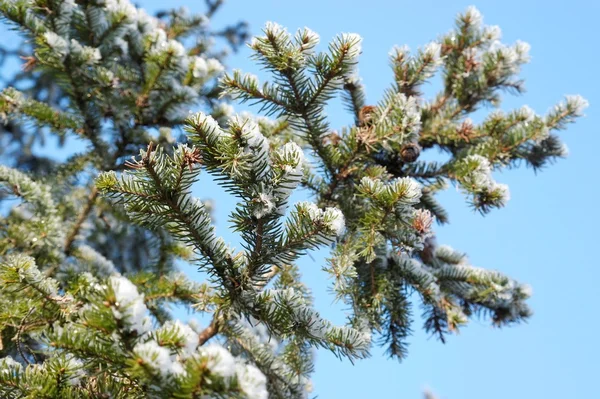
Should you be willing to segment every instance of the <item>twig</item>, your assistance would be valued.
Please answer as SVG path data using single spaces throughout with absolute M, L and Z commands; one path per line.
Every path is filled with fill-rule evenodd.
M 83 223 L 89 214 L 94 205 L 95 201 L 98 196 L 98 189 L 94 186 L 89 196 L 86 204 L 79 215 L 76 222 L 73 227 L 65 242 L 64 251 L 68 256 L 71 252 L 73 243 Z
M 23 352 L 21 346 L 21 336 L 25 321 L 31 314 L 35 309 L 35 307 L 32 307 L 23 318 L 20 323 L 15 337 L 16 345 L 17 350 L 25 362 L 29 365 L 31 364 Z M 32 356 L 35 358 L 32 351 Z
M 209 326 L 205 329 L 199 334 L 198 345 L 198 346 L 202 346 L 203 345 L 209 340 L 217 334 L 219 330 L 219 325 L 218 321 L 216 317 L 213 317 L 213 318 Z
M 94 186 L 89 196 L 86 204 L 79 215 L 71 231 L 65 240 L 64 251 L 67 256 L 71 254 L 73 244 L 77 235 L 79 232 L 83 223 L 88 216 L 99 194 L 98 189 Z M 45 275 L 48 277 L 52 275 L 61 264 L 57 263 L 49 268 L 45 271 Z

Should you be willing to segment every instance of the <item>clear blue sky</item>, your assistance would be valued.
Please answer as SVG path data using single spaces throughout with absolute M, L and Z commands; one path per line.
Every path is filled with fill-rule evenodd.
M 213 22 L 216 27 L 242 19 L 249 22 L 253 33 L 258 33 L 266 21 L 275 21 L 293 30 L 306 25 L 320 34 L 324 43 L 339 32 L 357 32 L 365 39 L 359 68 L 371 103 L 377 102 L 392 79 L 386 55 L 392 46 L 406 44 L 413 48 L 426 43 L 452 27 L 455 14 L 474 3 L 482 12 L 486 23 L 501 26 L 505 43 L 520 39 L 531 43 L 532 62 L 522 71 L 528 91 L 523 96 L 506 98 L 502 106 L 507 109 L 527 104 L 541 114 L 567 94 L 581 94 L 590 101 L 587 116 L 564 132 L 563 137 L 570 149 L 570 156 L 537 175 L 524 168 L 504 172 L 496 177 L 499 181 L 509 184 L 512 198 L 506 207 L 483 218 L 470 210 L 459 193 L 451 189 L 440 198 L 450 211 L 451 224 L 437 229 L 438 241 L 467 252 L 474 265 L 500 270 L 533 286 L 534 295 L 531 301 L 535 314 L 528 324 L 501 330 L 492 328 L 486 321 L 475 321 L 443 345 L 422 333 L 418 307 L 409 356 L 402 364 L 386 359 L 380 350 L 374 350 L 372 358 L 357 363 L 341 362 L 325 351 L 319 351 L 314 378 L 315 392 L 320 398 L 421 398 L 423 389 L 429 387 L 444 399 L 551 399 L 599 397 L 594 383 L 599 371 L 600 347 L 595 336 L 600 327 L 595 306 L 600 300 L 600 264 L 595 246 L 600 218 L 594 204 L 600 194 L 599 185 L 594 182 L 600 172 L 596 158 L 599 149 L 600 59 L 598 51 L 600 3 L 590 0 L 553 1 L 471 1 L 445 0 L 351 2 L 341 1 L 229 0 Z M 300 263 L 305 282 L 313 289 L 317 307 L 323 315 L 338 323 L 344 320 L 343 311 L 326 292 L 328 284 L 321 269 L 326 250 L 304 258 Z M 235 202 L 205 180 L 195 188 L 196 196 L 216 198 L 218 229 L 229 240 L 236 240 L 226 233 L 227 212 Z M 193 11 L 199 11 L 203 2 L 195 0 L 140 0 L 140 5 L 150 10 L 186 5 Z M 228 66 L 256 73 L 257 69 L 248 58 L 249 52 L 245 49 L 228 60 Z M 329 110 L 333 125 L 339 127 L 352 121 L 337 105 Z

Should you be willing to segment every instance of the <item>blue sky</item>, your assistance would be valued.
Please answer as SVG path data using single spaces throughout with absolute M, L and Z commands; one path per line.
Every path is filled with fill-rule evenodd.
M 475 321 L 443 345 L 422 332 L 417 307 L 409 357 L 401 363 L 386 359 L 380 350 L 374 350 L 372 358 L 357 363 L 341 362 L 326 351 L 319 351 L 314 378 L 315 393 L 321 398 L 420 398 L 424 388 L 429 387 L 444 399 L 496 399 L 598 397 L 593 383 L 599 371 L 600 348 L 594 335 L 600 328 L 595 306 L 599 301 L 600 264 L 595 246 L 600 218 L 594 206 L 600 191 L 594 181 L 600 170 L 594 161 L 600 144 L 598 132 L 600 93 L 597 17 L 600 13 L 600 2 L 579 0 L 556 2 L 503 0 L 491 1 L 422 0 L 417 2 L 372 0 L 368 2 L 328 1 L 229 0 L 213 21 L 216 27 L 242 19 L 248 21 L 252 32 L 257 34 L 266 21 L 275 21 L 293 30 L 307 26 L 320 34 L 323 42 L 342 32 L 357 32 L 364 38 L 359 67 L 371 103 L 377 102 L 392 79 L 386 55 L 392 46 L 406 44 L 413 48 L 425 44 L 451 28 L 456 14 L 473 3 L 482 11 L 486 23 L 501 26 L 505 43 L 520 39 L 531 43 L 532 62 L 522 72 L 528 91 L 520 97 L 507 97 L 502 106 L 508 110 L 526 104 L 542 114 L 566 94 L 581 94 L 591 102 L 586 116 L 562 134 L 570 150 L 570 156 L 538 174 L 523 168 L 503 172 L 495 177 L 498 181 L 509 184 L 512 198 L 506 207 L 483 217 L 471 211 L 460 194 L 451 188 L 440 197 L 450 212 L 451 224 L 437 229 L 437 241 L 467 252 L 473 265 L 500 270 L 534 287 L 531 303 L 535 313 L 529 323 L 502 330 L 492 328 L 487 321 Z M 299 262 L 306 282 L 313 290 L 317 307 L 323 315 L 338 323 L 344 322 L 343 310 L 327 293 L 328 283 L 320 270 L 328 251 L 321 251 Z M 227 214 L 235 202 L 206 179 L 195 187 L 196 196 L 216 198 L 218 229 L 229 241 L 236 238 L 227 233 Z M 189 0 L 154 1 L 142 0 L 138 3 L 149 10 L 186 5 L 193 11 L 200 11 L 204 2 Z M 245 49 L 228 59 L 228 66 L 259 73 Z M 333 126 L 340 127 L 352 121 L 338 104 L 327 109 Z

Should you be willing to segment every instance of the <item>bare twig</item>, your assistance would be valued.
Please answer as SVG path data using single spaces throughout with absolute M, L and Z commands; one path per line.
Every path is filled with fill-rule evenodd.
M 98 189 L 94 186 L 89 196 L 86 204 L 80 213 L 72 229 L 65 242 L 64 251 L 67 255 L 71 253 L 73 243 L 83 224 L 92 209 L 95 202 L 98 196 Z
M 21 336 L 25 321 L 31 314 L 35 309 L 35 307 L 32 307 L 23 318 L 20 323 L 15 337 L 16 347 L 20 355 L 23 359 L 28 365 L 31 364 L 23 352 L 21 346 L 22 341 L 21 340 Z M 31 351 L 33 357 L 35 358 L 35 357 Z
M 202 346 L 219 332 L 219 323 L 217 318 L 218 317 L 214 316 L 209 326 L 205 329 L 199 334 L 198 345 L 198 346 Z

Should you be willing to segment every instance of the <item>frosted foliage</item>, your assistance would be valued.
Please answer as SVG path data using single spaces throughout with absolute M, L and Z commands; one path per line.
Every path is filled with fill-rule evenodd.
M 49 31 L 44 34 L 44 38 L 49 47 L 55 51 L 55 53 L 61 57 L 65 57 L 69 51 L 69 46 L 66 40 L 54 32 Z
M 397 126 L 396 130 L 400 127 L 402 131 L 413 134 L 417 133 L 421 125 L 421 113 L 416 98 L 411 96 L 409 97 L 402 93 L 398 93 L 393 98 L 391 104 L 389 104 L 389 111 Z
M 199 353 L 203 356 L 208 358 L 207 368 L 213 373 L 225 378 L 234 376 L 236 371 L 235 360 L 231 353 L 220 345 L 216 344 L 208 344 L 210 345 L 203 346 L 199 348 Z
M 345 226 L 345 221 L 343 213 L 339 209 L 330 207 L 325 209 L 322 217 L 329 229 L 333 231 L 335 235 L 339 236 L 343 233 Z
M 255 87 L 259 85 L 259 81 L 258 77 L 254 74 L 250 73 L 246 73 L 242 76 L 244 76 L 243 80 L 247 82 L 250 87 Z
M 484 29 L 484 37 L 489 41 L 493 41 L 500 40 L 502 33 L 501 29 L 498 25 L 495 25 L 491 26 L 486 26 Z
M 235 368 L 238 384 L 248 399 L 267 399 L 269 396 L 266 387 L 267 380 L 263 373 L 256 367 L 250 364 L 237 363 Z
M 185 49 L 181 43 L 179 41 L 175 40 L 169 40 L 166 45 L 166 47 L 167 51 L 177 57 L 182 57 L 186 53 Z
M 316 338 L 323 339 L 331 326 L 328 322 L 320 317 L 320 314 L 307 305 L 305 299 L 292 288 L 278 290 L 274 289 L 267 291 L 262 294 L 265 298 L 268 298 L 268 307 L 271 312 L 276 312 L 281 304 L 287 305 L 288 308 L 293 309 L 293 314 L 290 315 L 298 324 L 306 326 L 311 336 Z
M 320 38 L 318 34 L 310 29 L 306 27 L 301 30 L 300 29 L 296 35 L 299 42 L 301 50 L 306 54 L 312 54 L 314 47 L 318 45 Z
M 218 114 L 221 114 L 227 117 L 231 117 L 234 113 L 234 107 L 229 104 L 225 102 L 224 102 L 217 104 L 214 108 L 214 112 Z
M 410 49 L 408 45 L 404 45 L 400 46 L 396 45 L 389 51 L 388 55 L 393 59 L 402 58 L 407 56 L 410 51 Z
M 82 46 L 79 42 L 74 39 L 71 39 L 70 52 L 84 64 L 94 64 L 100 61 L 102 57 L 99 49 L 87 46 Z
M 499 198 L 499 206 L 504 206 L 510 199 L 510 193 L 508 185 L 494 182 L 491 187 L 491 191 L 498 194 Z
M 560 147 L 559 154 L 559 156 L 564 157 L 568 156 L 569 152 L 569 149 L 566 143 L 562 143 Z
M 197 125 L 202 126 L 205 133 L 209 142 L 215 143 L 219 141 L 225 134 L 215 119 L 211 116 L 201 112 L 196 114 L 194 118 Z
M 242 115 L 235 115 L 230 122 L 241 130 L 242 138 L 246 141 L 247 145 L 244 152 L 255 154 L 263 158 L 268 157 L 269 144 L 266 138 L 261 133 L 258 124 L 250 117 Z
M 258 220 L 272 213 L 275 209 L 275 197 L 269 194 L 265 193 L 260 193 L 258 197 L 253 200 L 253 214 Z
M 132 22 L 136 20 L 138 16 L 138 11 L 136 7 L 127 0 L 104 0 L 105 7 L 108 12 L 116 17 L 121 16 L 126 17 L 129 22 Z
M 76 255 L 81 259 L 94 266 L 94 272 L 100 275 L 108 276 L 117 272 L 113 262 L 103 256 L 94 249 L 88 245 L 83 244 L 78 246 L 76 250 Z
M 398 198 L 398 202 L 408 205 L 416 204 L 419 200 L 422 194 L 421 190 L 421 186 L 415 179 L 407 177 L 397 178 L 391 181 L 389 185 L 389 190 L 394 192 Z
M 579 95 L 567 95 L 566 98 L 566 104 L 567 108 L 573 109 L 573 114 L 577 116 L 582 116 L 585 109 L 589 106 L 589 102 L 586 99 Z
M 340 236 L 343 232 L 345 228 L 345 221 L 343 213 L 338 208 L 329 207 L 324 210 L 319 209 L 314 203 L 307 201 L 301 202 L 297 205 L 299 209 L 306 213 L 306 214 L 314 223 L 323 225 L 333 237 Z
M 206 366 L 212 374 L 229 381 L 236 379 L 239 386 L 248 399 L 264 399 L 268 398 L 268 393 L 266 387 L 266 378 L 262 372 L 253 365 L 249 364 L 243 359 L 233 357 L 229 351 L 219 344 L 213 343 L 198 348 L 198 354 L 207 360 Z
M 425 47 L 423 51 L 424 55 L 431 59 L 431 62 L 436 65 L 441 64 L 441 44 L 437 42 L 432 42 L 425 46 Z
M 320 221 L 322 213 L 321 211 L 315 203 L 310 202 L 306 201 L 308 202 L 303 202 L 298 205 L 302 208 L 303 208 L 308 215 L 312 221 L 316 222 Z
M 195 78 L 202 78 L 206 76 L 208 72 L 208 67 L 205 59 L 201 57 L 194 57 L 193 62 L 192 73 Z
M 317 33 L 306 27 L 303 29 L 303 33 L 310 43 L 318 43 L 320 39 L 319 35 Z
M 435 277 L 432 273 L 432 270 L 427 266 L 404 254 L 399 255 L 395 254 L 393 256 L 401 269 L 405 270 L 420 281 L 420 285 L 429 292 L 429 295 L 437 301 L 441 299 L 440 288 Z
M 116 302 L 113 308 L 113 313 L 115 317 L 124 321 L 127 325 L 128 330 L 135 331 L 140 335 L 149 331 L 151 327 L 151 323 L 148 315 L 148 311 L 144 302 L 144 298 L 143 294 L 139 294 L 137 287 L 131 281 L 124 277 L 120 276 L 113 276 L 109 278 L 109 283 L 115 294 Z
M 323 340 L 327 342 L 331 339 L 343 339 L 346 346 L 351 346 L 357 352 L 367 352 L 370 346 L 370 334 L 346 327 L 337 327 L 332 325 L 307 304 L 306 300 L 302 295 L 292 288 L 284 289 L 271 289 L 260 294 L 260 301 L 266 304 L 266 311 L 271 314 L 275 314 L 282 311 L 286 312 L 288 317 L 292 319 L 294 324 L 306 329 L 309 335 L 316 340 Z
M 207 65 L 208 73 L 212 75 L 219 75 L 224 71 L 224 67 L 223 66 L 218 59 L 207 59 Z
M 265 324 L 257 320 L 250 316 L 249 321 L 245 319 L 239 319 L 238 323 L 244 327 L 247 333 L 251 334 L 251 339 L 256 340 L 262 344 L 268 345 L 272 351 L 276 351 L 279 345 L 277 338 L 272 335 L 268 330 Z
M 531 47 L 528 43 L 518 40 L 516 41 L 514 48 L 515 53 L 516 51 L 518 61 L 521 63 L 526 63 L 530 61 L 530 56 L 529 54 Z
M 185 371 L 182 364 L 172 358 L 170 351 L 168 348 L 160 346 L 155 340 L 150 340 L 144 343 L 139 343 L 134 347 L 133 351 L 144 363 L 146 365 L 150 367 L 156 372 L 165 377 L 172 375 L 176 375 L 183 374 Z
M 469 174 L 465 176 L 465 182 L 471 186 L 477 189 L 482 189 L 488 187 L 491 183 L 491 170 L 489 162 L 487 159 L 479 155 L 469 155 L 465 160 L 465 162 L 474 162 L 476 166 L 473 168 Z
M 66 369 L 70 371 L 71 375 L 68 381 L 70 385 L 78 385 L 82 378 L 86 377 L 86 374 L 83 368 L 83 362 L 79 359 L 72 356 L 68 356 L 65 366 Z
M 486 158 L 480 155 L 474 154 L 475 155 L 470 155 L 463 159 L 464 164 L 468 165 L 466 173 L 462 177 L 461 184 L 466 191 L 476 193 L 489 193 L 497 196 L 496 206 L 503 206 L 510 198 L 509 190 L 507 185 L 498 183 L 493 180 L 491 173 L 492 172 L 490 163 Z
M 304 153 L 300 147 L 296 143 L 292 142 L 287 142 L 278 152 L 280 159 L 285 160 L 286 164 L 295 169 L 302 168 L 305 158 Z
M 180 338 L 183 345 L 181 349 L 182 357 L 185 358 L 192 356 L 196 351 L 198 344 L 198 334 L 187 324 L 185 324 L 178 320 L 174 321 L 167 321 L 162 328 L 167 329 L 175 329 L 179 338 Z
M 535 113 L 529 106 L 525 105 L 524 105 L 518 111 L 520 118 L 526 122 L 531 122 L 535 117 Z
M 443 339 L 475 314 L 491 314 L 494 324 L 507 324 L 527 318 L 531 289 L 497 272 L 473 267 L 462 253 L 436 244 L 432 224 L 447 222 L 446 208 L 437 201 L 441 189 L 453 183 L 481 213 L 510 200 L 509 186 L 494 181 L 493 172 L 522 163 L 537 168 L 566 151 L 555 133 L 589 105 L 581 96 L 571 96 L 543 117 L 528 107 L 488 113 L 484 107 L 500 105 L 504 91 L 522 92 L 518 69 L 529 60 L 530 45 L 519 40 L 509 46 L 500 42 L 500 27 L 484 27 L 481 13 L 473 6 L 455 19 L 457 28 L 411 53 L 407 46 L 392 49 L 389 86 L 379 100 L 368 97 L 355 66 L 363 49 L 359 34 L 341 33 L 318 53 L 319 35 L 307 28 L 289 32 L 277 23 L 267 22 L 264 35 L 251 41 L 254 58 L 264 70 L 260 78 L 238 71 L 216 82 L 225 68 L 220 60 L 227 52 L 211 48 L 214 39 L 236 50 L 248 35 L 243 22 L 224 31 L 206 27 L 206 18 L 177 8 L 151 17 L 128 0 L 46 2 L 49 8 L 25 9 L 26 4 L 46 3 L 26 0 L 7 2 L 8 19 L 29 35 L 34 56 L 26 63 L 60 77 L 62 102 L 45 105 L 29 93 L 0 92 L 0 118 L 22 118 L 34 128 L 89 140 L 89 152 L 68 160 L 57 177 L 47 176 L 48 186 L 36 184 L 0 165 L 0 189 L 18 197 L 18 206 L 5 215 L 9 230 L 30 229 L 15 240 L 0 238 L 6 256 L 25 251 L 32 262 L 0 264 L 0 271 L 15 298 L 0 303 L 33 328 L 23 328 L 23 339 L 7 349 L 23 363 L 0 358 L 0 379 L 14 378 L 17 389 L 31 382 L 47 390 L 57 384 L 54 377 L 38 383 L 32 370 L 65 375 L 66 393 L 102 390 L 144 396 L 248 397 L 306 397 L 317 349 L 325 349 L 352 361 L 370 356 L 372 339 L 393 357 L 402 358 L 412 328 L 411 305 L 422 305 L 426 329 Z M 310 288 L 303 283 L 298 261 L 319 249 L 330 253 L 320 267 L 331 277 L 334 296 L 348 311 L 339 327 L 317 313 Z M 212 208 L 190 194 L 207 176 L 234 198 L 226 225 L 236 236 L 237 250 L 218 238 Z M 347 125 L 335 127 L 324 115 L 332 99 L 341 97 L 350 113 Z M 202 329 L 176 319 L 181 307 L 208 317 Z M 229 102 L 233 96 L 243 104 L 258 105 L 265 118 L 234 110 Z M 202 282 L 176 273 L 183 262 L 198 268 Z M 293 191 L 310 192 L 310 201 L 299 202 L 285 214 Z M 182 130 L 188 133 L 188 145 L 175 143 Z M 90 170 L 105 170 L 92 186 Z M 36 359 L 35 348 L 43 349 L 44 358 Z M 125 263 L 115 265 L 100 253 Z M 431 158 L 438 149 L 448 156 Z M 437 78 L 433 92 L 426 84 Z M 134 162 L 122 163 L 135 152 Z M 200 105 L 206 113 L 192 111 Z
M 527 284 L 523 284 L 520 286 L 520 290 L 521 292 L 525 297 L 530 298 L 533 294 L 533 289 L 531 285 Z
M 15 361 L 11 356 L 6 356 L 8 357 L 0 358 L 0 373 L 4 373 L 7 374 L 11 373 L 11 370 L 19 370 L 22 368 L 21 364 Z
M 466 19 L 469 21 L 469 24 L 475 27 L 480 27 L 483 22 L 483 18 L 481 13 L 480 12 L 476 7 L 472 6 L 469 6 L 465 14 Z
M 266 22 L 264 30 L 266 34 L 276 36 L 283 33 L 286 33 L 287 31 L 286 29 L 277 23 L 271 21 L 267 21 L 269 22 Z
M 358 57 L 362 50 L 362 38 L 358 34 L 354 33 L 343 33 L 340 38 L 340 42 L 347 45 L 348 49 L 346 55 L 348 61 L 352 62 L 356 62 Z
M 273 162 L 275 170 L 278 170 L 281 175 L 280 182 L 275 189 L 275 193 L 281 205 L 278 209 L 278 214 L 283 214 L 286 208 L 285 204 L 291 193 L 295 190 L 302 180 L 304 168 L 304 154 L 302 150 L 296 143 L 288 142 L 274 153 Z

